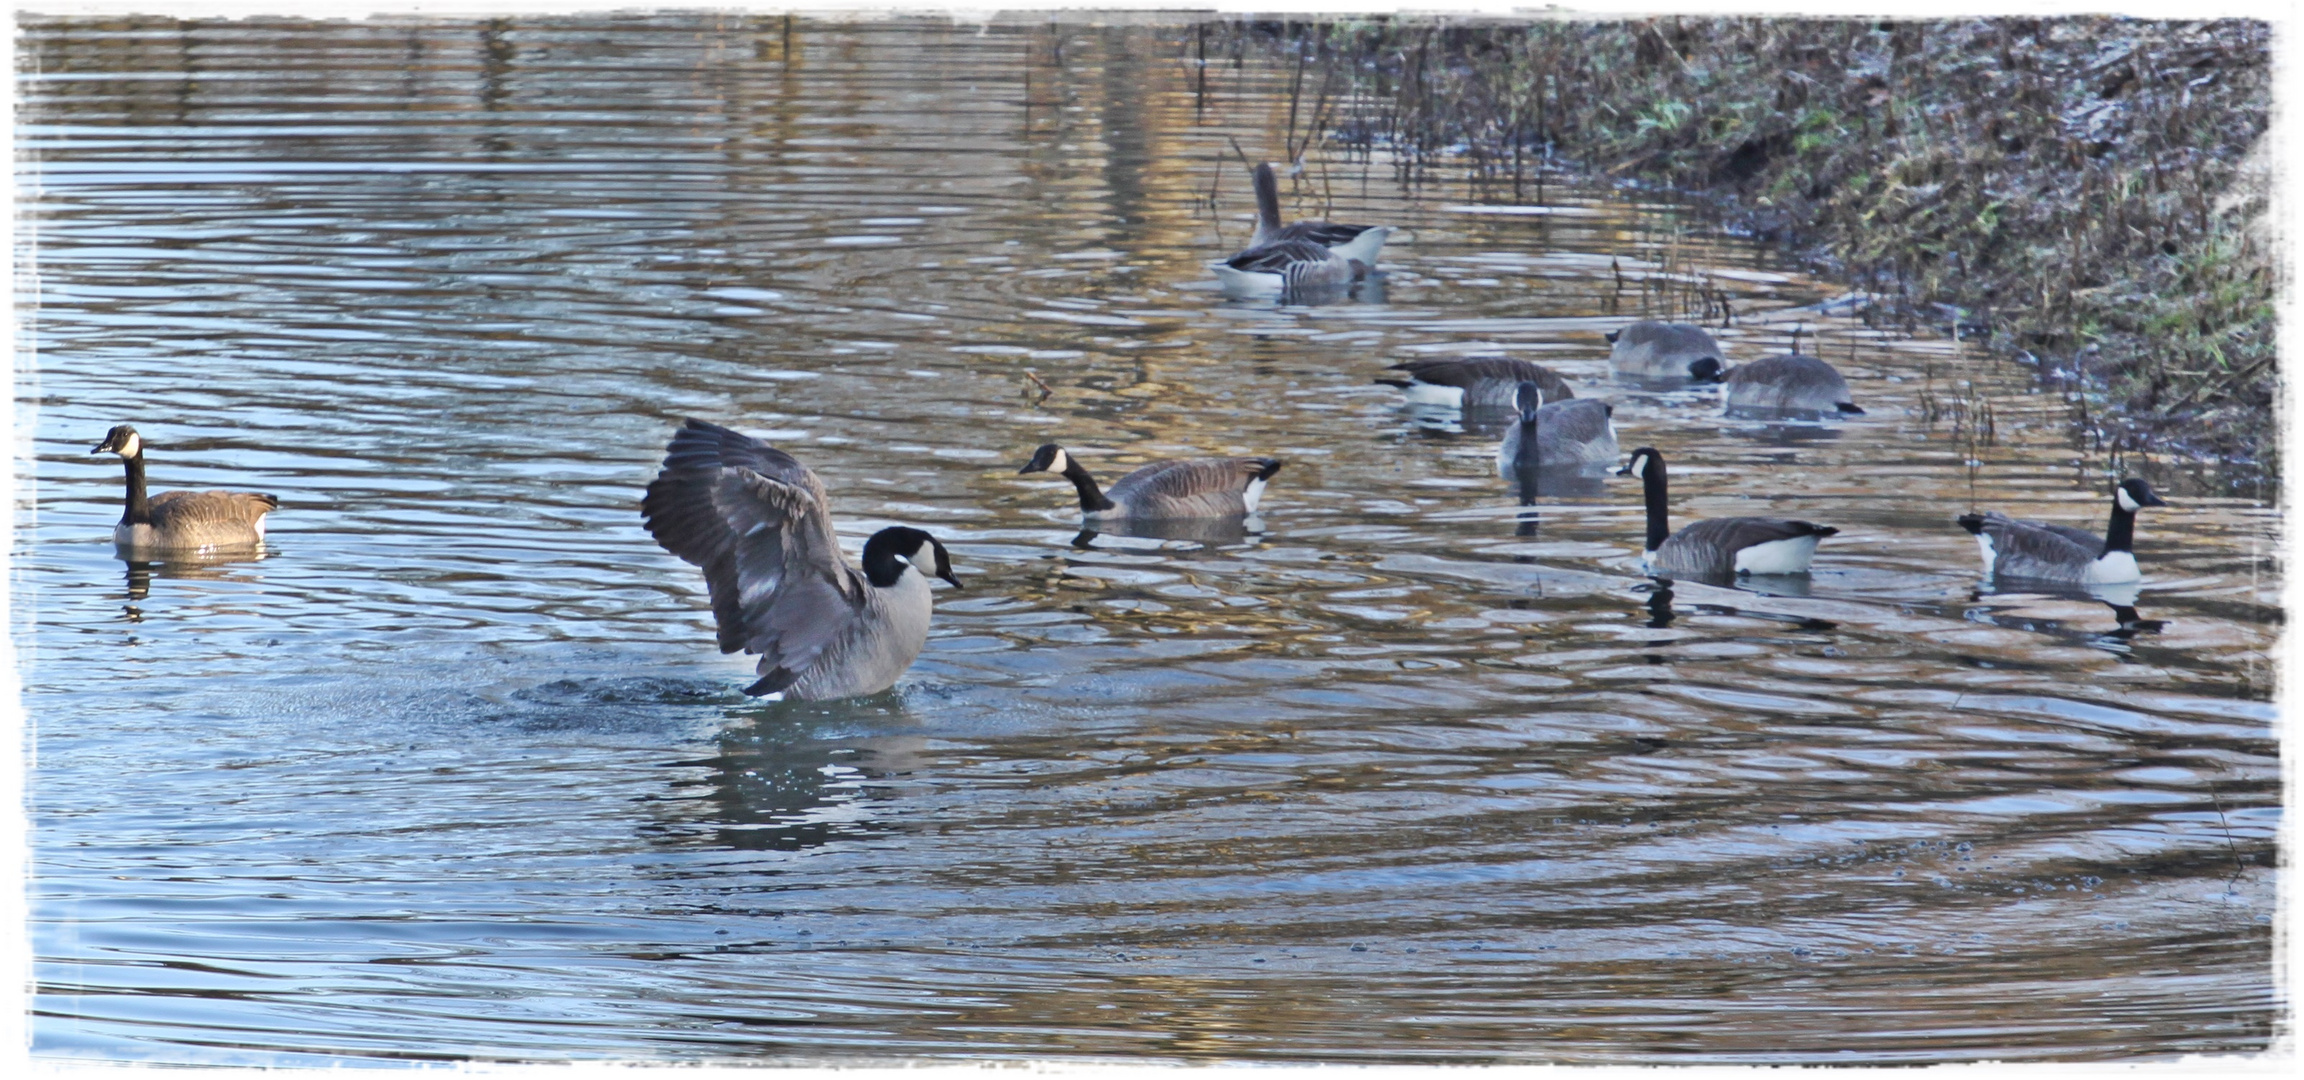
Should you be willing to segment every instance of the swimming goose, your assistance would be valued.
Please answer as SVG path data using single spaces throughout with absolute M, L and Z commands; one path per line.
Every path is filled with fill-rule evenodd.
M 1694 578 L 1723 578 L 1743 574 L 1806 574 L 1819 539 L 1836 534 L 1838 529 L 1805 521 L 1750 517 L 1701 519 L 1672 534 L 1668 526 L 1666 469 L 1663 458 L 1653 447 L 1637 448 L 1620 474 L 1643 479 L 1647 524 L 1645 564 L 1651 573 Z
M 1386 370 L 1406 373 L 1406 378 L 1378 378 L 1377 383 L 1404 389 L 1408 403 L 1472 409 L 1517 409 L 1517 390 L 1521 383 L 1536 383 L 1547 401 L 1562 402 L 1576 397 L 1571 386 L 1554 370 L 1526 360 L 1503 357 L 1417 359 L 1393 365 Z
M 147 497 L 142 438 L 131 425 L 114 425 L 90 454 L 110 452 L 124 459 L 126 474 L 126 507 L 113 533 L 117 547 L 142 551 L 185 552 L 260 545 L 265 535 L 264 516 L 279 505 L 276 497 L 269 494 L 233 491 L 171 491 Z
M 1512 481 L 1529 469 L 1582 469 L 1596 464 L 1613 463 L 1619 450 L 1610 405 L 1591 399 L 1577 399 L 1546 404 L 1539 384 L 1527 381 L 1516 388 L 1520 419 L 1507 429 L 1497 453 L 1498 472 L 1501 478 Z
M 1258 207 L 1259 227 L 1250 244 L 1250 248 L 1282 240 L 1310 240 L 1369 270 L 1376 266 L 1378 256 L 1391 231 L 1391 227 L 1341 224 L 1322 220 L 1302 221 L 1282 226 L 1276 178 L 1270 163 L 1259 163 L 1253 171 L 1253 184 Z
M 1716 380 L 1723 367 L 1722 350 L 1704 329 L 1688 324 L 1641 321 L 1605 335 L 1612 347 L 1610 361 L 1617 373 L 1643 378 Z
M 1234 516 L 1255 513 L 1268 480 L 1284 465 L 1281 460 L 1265 457 L 1245 457 L 1167 460 L 1146 465 L 1120 478 L 1108 492 L 1101 491 L 1087 470 L 1057 443 L 1041 445 L 1018 475 L 1047 471 L 1060 473 L 1075 485 L 1083 514 L 1092 521 L 1113 522 L 1123 519 L 1197 518 Z
M 924 575 L 930 573 L 958 587 L 945 546 L 923 530 L 900 526 L 881 529 L 865 542 L 860 573 L 843 559 L 820 478 L 790 455 L 730 429 L 692 419 L 670 441 L 661 471 L 648 487 L 640 507 L 647 529 L 668 552 L 704 569 L 721 651 L 759 654 L 758 679 L 744 693 L 819 700 L 875 693 L 893 685 L 924 647 L 932 612 L 932 593 Z
M 1725 384 L 1724 403 L 1727 408 L 1782 413 L 1844 414 L 1861 415 L 1865 411 L 1854 404 L 1844 378 L 1832 365 L 1817 357 L 1794 353 L 1777 355 L 1730 369 L 1720 380 Z
M 2084 584 L 2118 584 L 2140 580 L 2140 572 L 2132 551 L 2136 511 L 2144 507 L 2168 506 L 2143 479 L 2127 479 L 2113 487 L 2110 523 L 2102 538 L 2072 527 L 2011 519 L 1996 511 L 1959 516 L 1956 521 L 1977 539 L 1986 569 L 1996 579 L 2009 578 Z
M 1226 293 L 1243 297 L 1271 296 L 1298 297 L 1329 293 L 1340 294 L 1368 268 L 1309 239 L 1283 239 L 1251 247 L 1212 267 Z

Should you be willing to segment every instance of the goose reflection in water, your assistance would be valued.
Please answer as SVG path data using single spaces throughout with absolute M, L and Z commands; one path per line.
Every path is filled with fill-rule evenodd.
M 1244 544 L 1252 536 L 1261 536 L 1266 530 L 1260 515 L 1250 514 L 1245 516 L 1217 518 L 1124 519 L 1082 528 L 1071 542 L 1076 549 L 1091 550 L 1097 537 L 1105 535 L 1148 539 L 1196 542 L 1208 549 Z
M 1520 509 L 1515 516 L 1515 535 L 1522 538 L 1536 536 L 1540 515 L 1535 508 L 1540 498 L 1591 498 L 1606 494 L 1605 474 L 1596 474 L 1571 467 L 1529 467 L 1524 465 L 1513 470 L 1511 484 Z
M 1771 621 L 1785 624 L 1790 629 L 1809 632 L 1824 632 L 1839 629 L 1839 624 L 1829 620 L 1795 613 L 1769 610 L 1765 607 L 1707 602 L 1685 603 L 1691 613 Z M 1646 627 L 1658 629 L 1668 628 L 1676 617 L 1674 583 L 1672 579 L 1654 578 L 1643 605 L 1649 616 Z M 1806 597 L 1805 582 L 1799 582 L 1799 591 L 1775 592 L 1749 588 L 1753 578 L 1744 578 L 1732 583 L 1723 583 L 1720 588 L 1752 592 L 1757 596 Z M 1788 579 L 1782 584 L 1793 585 Z
M 238 567 L 242 564 L 258 563 L 268 556 L 265 550 L 257 548 L 230 552 L 185 553 L 158 559 L 120 556 L 125 568 L 125 598 L 130 604 L 128 611 L 130 621 L 140 621 L 143 613 L 133 605 L 149 598 L 153 580 L 221 581 L 248 582 L 256 579 Z
M 1727 411 L 1726 416 L 1731 419 L 1767 422 L 1730 425 L 1723 429 L 1727 433 L 1762 445 L 1795 446 L 1831 442 L 1843 438 L 1840 426 L 1821 421 L 1817 414 L 1783 410 L 1740 408 Z
M 2087 646 L 2125 653 L 2133 639 L 2141 634 L 2158 634 L 2169 624 L 2164 620 L 2143 618 L 2136 609 L 2141 588 L 2137 582 L 2087 585 L 1996 577 L 1975 588 L 1970 602 L 1984 606 L 1970 608 L 1964 614 L 1969 620 L 1998 627 L 2048 634 Z M 2100 630 L 2073 627 L 2055 615 L 2028 613 L 2024 606 L 2043 600 L 2063 600 L 2102 605 L 2110 609 L 2114 627 Z M 1990 604 L 1991 599 L 2003 602 L 1999 607 Z
M 900 824 L 876 816 L 881 788 L 893 778 L 916 771 L 927 758 L 927 737 L 899 728 L 914 723 L 903 702 L 903 691 L 892 691 L 834 702 L 785 702 L 743 709 L 749 720 L 721 732 L 710 757 L 679 763 L 703 773 L 672 782 L 670 801 L 682 811 L 659 826 L 664 833 L 688 842 L 735 850 L 796 851 L 900 832 Z

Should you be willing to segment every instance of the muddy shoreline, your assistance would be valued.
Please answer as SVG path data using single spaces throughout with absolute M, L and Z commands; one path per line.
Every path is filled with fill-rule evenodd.
M 2181 459 L 2214 469 L 2231 488 L 2256 488 L 2278 473 L 2277 250 L 2265 224 L 2269 154 L 2256 148 L 2270 112 L 2270 26 L 2253 20 L 2179 22 L 2099 17 L 1888 21 L 1681 17 L 1622 22 L 1399 19 L 1206 23 L 1184 47 L 1220 56 L 1251 48 L 1300 56 L 1307 127 L 1325 137 L 1322 152 L 1386 157 L 1404 184 L 1485 179 L 1523 197 L 1545 168 L 1568 165 L 1590 174 L 1693 196 L 1726 225 L 1784 245 L 1878 296 L 1885 318 L 1959 332 L 1998 356 L 2026 363 L 2068 400 L 2078 436 L 2114 453 Z

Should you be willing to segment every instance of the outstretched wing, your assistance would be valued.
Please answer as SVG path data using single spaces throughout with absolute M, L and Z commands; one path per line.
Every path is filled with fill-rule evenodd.
M 825 509 L 822 483 L 792 456 L 732 430 L 691 419 L 670 443 L 663 468 L 649 487 L 640 507 L 648 530 L 668 552 L 702 568 L 709 589 L 722 652 L 742 650 L 762 656 L 759 668 L 768 693 L 799 677 L 831 643 L 864 601 L 866 583 L 843 560 Z

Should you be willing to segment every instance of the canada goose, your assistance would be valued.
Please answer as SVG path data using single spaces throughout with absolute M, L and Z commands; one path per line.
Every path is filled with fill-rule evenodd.
M 1644 484 L 1647 526 L 1645 564 L 1652 573 L 1700 578 L 1722 578 L 1743 574 L 1806 574 L 1819 539 L 1836 534 L 1837 528 L 1804 521 L 1751 517 L 1734 517 L 1699 520 L 1672 534 L 1668 526 L 1666 468 L 1662 456 L 1652 447 L 1637 448 L 1620 474 L 1640 477 Z
M 1061 447 L 1053 443 L 1040 446 L 1018 475 L 1047 471 L 1060 473 L 1075 485 L 1083 514 L 1092 521 L 1111 522 L 1123 519 L 1198 518 L 1242 515 L 1255 512 L 1268 480 L 1284 465 L 1281 460 L 1264 457 L 1244 457 L 1170 460 L 1152 463 L 1132 471 L 1113 484 L 1108 492 L 1101 491 L 1087 470 Z
M 1536 383 L 1546 401 L 1563 402 L 1576 397 L 1572 388 L 1556 371 L 1530 361 L 1504 357 L 1418 359 L 1392 365 L 1386 370 L 1406 373 L 1406 378 L 1378 378 L 1377 383 L 1404 389 L 1408 403 L 1472 409 L 1517 409 L 1517 390 L 1521 383 Z
M 1612 367 L 1620 374 L 1642 378 L 1716 380 L 1723 369 L 1722 351 L 1709 334 L 1700 327 L 1688 324 L 1641 321 L 1605 335 L 1612 347 L 1610 359 Z
M 723 427 L 690 418 L 669 444 L 663 466 L 640 504 L 647 529 L 668 552 L 704 569 L 722 652 L 757 653 L 760 679 L 744 690 L 755 697 L 780 692 L 793 699 L 818 700 L 875 693 L 890 687 L 924 647 L 933 607 L 926 572 L 957 586 L 945 547 L 925 531 L 901 526 L 881 529 L 864 544 L 861 572 L 846 563 L 830 520 L 822 483 L 814 473 L 784 451 Z M 933 551 L 933 570 L 919 558 L 925 548 Z
M 1391 231 L 1390 227 L 1342 224 L 1320 220 L 1302 221 L 1282 226 L 1276 178 L 1270 163 L 1259 163 L 1253 171 L 1253 185 L 1258 206 L 1259 228 L 1250 243 L 1250 248 L 1282 240 L 1310 240 L 1369 270 L 1376 266 L 1378 256 Z
M 1727 409 L 1777 413 L 1847 414 L 1862 415 L 1865 410 L 1855 405 L 1844 378 L 1832 365 L 1817 357 L 1794 353 L 1777 355 L 1729 369 L 1721 379 L 1725 386 L 1724 402 Z
M 272 494 L 217 490 L 203 491 L 171 491 L 147 497 L 142 438 L 131 425 L 114 425 L 90 454 L 111 452 L 125 460 L 127 506 L 113 533 L 117 547 L 159 552 L 194 552 L 212 549 L 250 547 L 261 543 L 265 535 L 264 516 L 279 505 Z
M 1367 267 L 1313 241 L 1302 239 L 1284 239 L 1253 246 L 1212 267 L 1226 293 L 1244 297 L 1270 296 L 1301 297 L 1343 293 Z
M 2133 554 L 2135 514 L 2140 508 L 2168 506 L 2143 479 L 2131 478 L 2113 487 L 2110 523 L 2102 538 L 2068 526 L 2014 520 L 1996 511 L 1958 516 L 1957 522 L 1977 539 L 1985 569 L 1995 577 L 2086 584 L 2117 584 L 2140 580 L 2140 571 Z
M 1529 469 L 1579 469 L 1615 461 L 1619 447 L 1612 423 L 1612 406 L 1593 399 L 1577 399 L 1547 404 L 1538 383 L 1526 382 L 1516 388 L 1520 419 L 1507 429 L 1497 453 L 1498 473 L 1505 480 L 1515 480 Z

